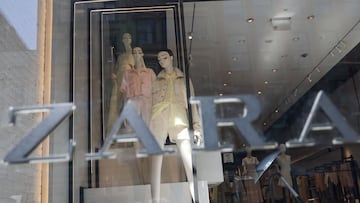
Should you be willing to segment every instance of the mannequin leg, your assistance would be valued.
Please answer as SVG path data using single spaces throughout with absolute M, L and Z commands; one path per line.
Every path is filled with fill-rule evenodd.
M 159 203 L 160 201 L 160 194 L 161 176 L 161 172 L 163 157 L 163 155 L 154 155 L 156 156 L 152 156 L 151 161 L 151 189 L 152 199 L 152 203 Z
M 193 175 L 192 156 L 192 152 L 191 143 L 189 139 L 180 139 L 176 141 L 177 147 L 180 153 L 183 163 L 188 182 L 189 182 L 189 187 L 192 198 L 193 200 L 194 198 L 194 190 Z

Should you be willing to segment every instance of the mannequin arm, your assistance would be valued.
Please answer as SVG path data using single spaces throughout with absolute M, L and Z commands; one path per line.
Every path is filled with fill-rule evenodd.
M 242 175 L 245 176 L 247 175 L 247 170 L 245 166 L 243 166 L 243 171 Z

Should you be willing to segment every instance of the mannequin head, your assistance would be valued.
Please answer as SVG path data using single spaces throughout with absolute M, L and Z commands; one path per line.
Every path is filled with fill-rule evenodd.
M 143 49 L 139 47 L 135 47 L 134 49 L 133 47 L 133 55 L 135 59 L 135 60 L 139 58 L 142 58 L 144 55 L 142 50 Z
M 122 37 L 122 41 L 125 46 L 130 45 L 131 45 L 132 41 L 132 38 L 130 33 L 124 33 Z
M 173 66 L 173 52 L 169 49 L 163 49 L 165 50 L 160 50 L 158 53 L 158 61 L 161 67 L 164 68 L 169 68 Z
M 245 149 L 246 152 L 248 157 L 252 156 L 252 149 L 251 148 L 247 146 Z
M 280 152 L 283 154 L 286 152 L 286 145 L 284 144 L 280 144 L 279 147 Z
M 143 58 L 144 54 L 143 53 L 142 48 L 138 47 L 134 47 L 136 48 L 133 48 L 133 56 L 135 60 L 135 68 L 139 67 L 143 67 L 144 66 L 144 62 Z

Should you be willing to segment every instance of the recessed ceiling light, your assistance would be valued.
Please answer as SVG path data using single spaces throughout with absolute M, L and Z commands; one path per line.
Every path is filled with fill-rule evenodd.
M 275 72 L 273 73 L 277 72 L 278 69 L 272 69 L 272 72 Z
M 263 93 L 260 91 L 257 92 L 258 96 L 259 95 Z
M 300 40 L 300 37 L 293 37 L 292 39 L 293 41 L 297 41 Z
M 243 39 L 241 40 L 236 41 L 240 44 L 245 44 L 246 40 Z
M 190 40 L 194 39 L 193 38 L 191 31 L 189 34 L 188 32 L 188 39 Z
M 253 18 L 249 18 L 246 20 L 249 24 L 250 23 L 254 22 L 254 19 Z
M 301 54 L 301 57 L 306 58 L 308 55 L 308 53 L 305 53 Z
M 225 87 L 229 85 L 226 83 L 223 84 L 224 88 Z
M 315 16 L 314 15 L 310 15 L 306 17 L 308 18 L 306 19 L 311 20 L 315 18 Z
M 222 92 L 221 94 L 220 92 L 219 96 L 223 96 Z
M 233 62 L 234 61 L 237 61 L 238 59 L 238 57 L 232 57 Z
M 277 109 L 276 108 L 275 113 L 278 113 L 280 111 Z
M 232 74 L 232 71 L 228 71 L 227 74 L 230 75 Z
M 269 84 L 269 82 L 268 81 L 264 81 L 265 84 Z

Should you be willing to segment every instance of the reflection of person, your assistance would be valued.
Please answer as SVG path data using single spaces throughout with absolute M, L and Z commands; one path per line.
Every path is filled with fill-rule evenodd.
M 160 145 L 164 145 L 168 134 L 171 141 L 175 142 L 180 153 L 183 163 L 188 181 L 190 182 L 190 192 L 194 198 L 193 188 L 192 159 L 191 149 L 192 150 L 188 129 L 189 125 L 187 110 L 188 106 L 187 101 L 185 76 L 179 69 L 173 66 L 173 54 L 171 50 L 167 49 L 159 52 L 158 55 L 158 60 L 160 65 L 163 69 L 158 75 L 153 84 L 153 103 L 150 124 L 150 129 Z M 160 196 L 161 168 L 163 156 L 162 155 L 152 156 L 151 190 L 152 194 L 153 202 L 159 202 Z M 195 131 L 199 132 L 200 127 L 199 122 L 199 118 L 195 108 L 192 108 L 193 116 L 193 124 Z M 193 88 L 190 82 L 190 93 L 193 94 Z
M 259 182 L 255 183 L 254 180 L 257 176 L 256 170 L 256 166 L 260 163 L 256 157 L 252 156 L 252 151 L 250 147 L 246 147 L 246 151 L 247 155 L 246 157 L 242 159 L 243 172 L 243 176 L 248 176 L 252 177 L 250 179 L 246 179 L 244 183 L 248 200 L 249 203 L 256 203 L 263 202 L 263 198 L 260 185 Z
M 134 67 L 126 71 L 123 76 L 122 82 L 120 87 L 120 91 L 124 93 L 126 100 L 131 100 L 141 115 L 147 125 L 148 125 L 150 117 L 152 102 L 152 83 L 156 76 L 154 72 L 151 68 L 146 68 L 143 57 L 144 55 L 142 49 L 139 47 L 135 47 L 133 50 L 133 54 L 135 61 Z
M 132 53 L 132 49 L 131 45 L 132 39 L 130 34 L 125 32 L 122 36 L 122 40 L 125 51 L 125 52 L 120 54 L 117 61 L 117 65 L 116 69 L 112 75 L 112 79 L 113 83 L 112 88 L 109 109 L 109 114 L 107 120 L 106 132 L 109 132 L 113 126 L 114 123 L 119 115 L 121 109 L 123 105 L 123 96 L 121 92 L 119 91 L 119 87 L 121 83 L 124 71 L 131 69 L 134 65 L 134 59 Z

